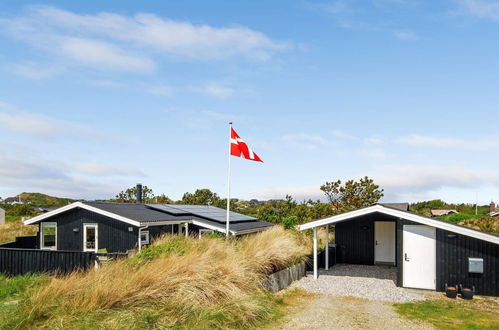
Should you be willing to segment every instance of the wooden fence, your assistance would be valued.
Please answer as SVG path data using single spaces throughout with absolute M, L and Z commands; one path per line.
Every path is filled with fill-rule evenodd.
M 1 244 L 0 243 L 0 248 L 11 248 L 32 249 L 36 249 L 37 247 L 37 236 L 18 236 L 20 237 L 16 237 L 15 241 L 7 243 Z
M 84 270 L 94 266 L 95 256 L 93 252 L 65 251 L 57 251 L 30 249 L 10 248 L 2 248 L 0 250 L 0 273 L 10 276 L 20 275 L 30 273 L 68 273 L 77 270 Z

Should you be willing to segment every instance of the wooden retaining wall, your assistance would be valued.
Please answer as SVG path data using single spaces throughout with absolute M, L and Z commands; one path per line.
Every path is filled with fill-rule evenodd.
M 302 278 L 306 273 L 306 265 L 305 261 L 295 265 L 274 273 L 268 276 L 263 283 L 263 286 L 269 291 L 274 293 L 284 289 L 290 285 L 293 282 Z

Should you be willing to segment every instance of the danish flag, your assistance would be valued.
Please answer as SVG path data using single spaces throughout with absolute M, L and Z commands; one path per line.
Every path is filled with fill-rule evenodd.
M 231 145 L 230 154 L 234 156 L 244 158 L 249 160 L 263 162 L 256 153 L 254 153 L 252 149 L 245 143 L 235 131 L 231 126 Z

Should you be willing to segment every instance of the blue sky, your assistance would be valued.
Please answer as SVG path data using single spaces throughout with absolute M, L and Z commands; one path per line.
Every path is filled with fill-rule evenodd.
M 6 0 L 0 3 L 0 194 L 3 198 L 24 191 L 37 191 L 60 196 L 91 199 L 112 197 L 119 191 L 140 182 L 177 200 L 185 192 L 206 186 L 225 197 L 227 162 L 228 121 L 233 120 L 235 129 L 264 160 L 263 164 L 233 158 L 232 196 L 242 198 L 280 198 L 288 193 L 299 199 L 322 197 L 319 187 L 324 181 L 370 176 L 385 189 L 385 201 L 413 201 L 438 198 L 454 202 L 499 201 L 499 32 L 499 1 L 478 0 L 422 1 L 403 0 L 285 1 L 104 1 L 55 1 L 40 3 Z

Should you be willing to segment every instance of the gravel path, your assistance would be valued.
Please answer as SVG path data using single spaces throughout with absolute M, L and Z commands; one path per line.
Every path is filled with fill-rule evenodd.
M 377 266 L 357 265 L 337 264 L 329 270 L 320 270 L 318 280 L 313 280 L 313 274 L 308 272 L 307 276 L 298 281 L 294 282 L 291 287 L 300 288 L 312 292 L 331 296 L 352 297 L 356 297 L 374 301 L 383 301 L 397 303 L 402 303 L 419 300 L 425 300 L 424 295 L 418 293 L 407 289 L 396 286 L 396 268 L 385 266 Z
M 302 310 L 297 313 L 286 317 L 278 326 L 274 326 L 272 329 L 342 329 L 433 329 L 433 327 L 423 322 L 407 320 L 400 317 L 389 303 L 385 303 L 381 302 L 349 297 L 335 297 L 327 295 L 321 295 L 309 304 L 305 304 Z

